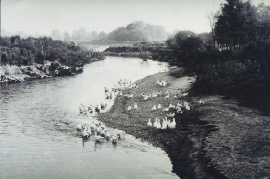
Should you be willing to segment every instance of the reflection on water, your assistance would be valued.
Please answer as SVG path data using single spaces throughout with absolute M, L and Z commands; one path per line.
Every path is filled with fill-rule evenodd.
M 85 65 L 83 73 L 76 76 L 44 79 L 9 85 L 0 86 L 0 179 L 13 178 L 178 178 L 171 173 L 172 167 L 169 159 L 161 150 L 139 141 L 128 134 L 124 140 L 119 140 L 117 144 L 113 145 L 111 141 L 105 141 L 101 143 L 95 143 L 93 135 L 87 140 L 77 137 L 81 134 L 76 131 L 76 125 L 79 123 L 91 123 L 93 117 L 88 114 L 79 114 L 79 106 L 81 103 L 86 104 L 99 104 L 105 101 L 104 87 L 112 87 L 121 78 L 129 79 L 133 82 L 148 75 L 156 73 L 167 68 L 165 63 L 151 61 L 143 62 L 142 60 L 133 58 L 133 59 L 112 57 L 108 57 L 103 61 L 95 62 L 91 64 Z M 114 101 L 106 101 L 110 107 Z M 111 129 L 112 133 L 117 130 Z

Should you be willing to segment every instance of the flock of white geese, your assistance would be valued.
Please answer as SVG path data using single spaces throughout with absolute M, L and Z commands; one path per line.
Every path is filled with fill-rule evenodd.
M 98 120 L 94 120 L 91 125 L 86 124 L 86 123 L 77 125 L 77 131 L 83 132 L 82 133 L 82 137 L 85 138 L 89 138 L 92 134 L 95 138 L 95 142 L 101 142 L 104 140 L 112 141 L 113 144 L 116 144 L 118 139 L 119 140 L 124 139 L 126 134 L 124 131 L 122 131 L 118 130 L 118 131 L 112 134 L 111 134 L 109 129 L 103 124 L 102 123 L 97 121 Z M 123 95 L 122 94 L 122 90 L 129 88 L 129 89 L 134 88 L 138 88 L 137 84 L 133 83 L 132 84 L 130 80 L 120 80 L 117 85 L 116 85 L 111 89 L 104 87 L 105 88 L 104 93 L 105 91 L 105 99 L 112 99 L 117 96 L 117 94 Z M 87 113 L 87 112 L 92 113 L 96 113 L 98 114 L 107 107 L 107 103 L 102 103 L 95 106 L 93 105 L 86 106 L 81 103 L 81 105 L 79 108 L 80 113 L 88 114 Z M 129 98 L 133 97 L 133 95 L 127 95 L 128 99 Z
M 167 104 L 169 105 L 162 109 L 162 108 L 161 104 L 154 104 L 154 105 L 151 109 L 152 111 L 156 111 L 159 110 L 165 112 L 169 112 L 163 119 L 156 118 L 152 123 L 150 117 L 147 124 L 147 126 L 154 127 L 158 129 L 172 129 L 176 128 L 176 124 L 174 116 L 175 116 L 175 112 L 178 113 L 182 113 L 182 110 L 189 110 L 191 109 L 189 104 L 187 103 L 189 102 L 184 101 L 183 105 L 179 103 L 179 102 L 175 105 L 169 103 Z M 141 98 L 146 101 L 147 100 L 151 98 L 154 98 L 163 96 L 166 98 L 170 98 L 170 94 L 168 90 L 163 94 L 162 93 L 160 89 L 159 92 L 154 94 L 154 93 L 147 95 L 144 91 L 141 95 Z M 157 82 L 158 85 L 165 87 L 167 84 L 168 83 L 164 80 L 158 79 Z M 181 96 L 187 96 L 188 94 L 188 92 L 186 92 L 182 94 L 181 95 L 177 94 L 173 96 L 176 99 Z M 134 110 L 138 109 L 138 107 L 137 103 L 135 103 L 133 108 Z M 128 106 L 127 109 L 127 111 L 131 111 L 132 110 L 132 106 Z M 128 94 L 124 96 L 130 96 L 132 95 L 128 93 Z M 161 121 L 161 119 L 162 120 L 162 124 Z
M 77 131 L 81 131 L 82 133 L 82 137 L 84 138 L 88 138 L 92 135 L 94 135 L 95 142 L 102 142 L 103 140 L 112 141 L 113 144 L 116 144 L 118 139 L 124 139 L 126 134 L 124 131 L 120 131 L 120 130 L 115 133 L 111 134 L 109 129 L 103 124 L 102 123 L 97 121 L 98 120 L 94 120 L 91 125 L 83 124 L 78 124 L 77 127 Z
M 150 127 L 154 127 L 158 129 L 172 129 L 176 128 L 175 113 L 182 113 L 182 110 L 191 110 L 190 106 L 188 102 L 184 101 L 183 105 L 179 102 L 175 105 L 168 103 L 168 106 L 164 106 L 163 110 L 161 104 L 154 104 L 150 111 L 155 111 L 159 110 L 165 112 L 169 112 L 163 119 L 156 118 L 153 122 L 150 117 L 146 125 Z M 113 141 L 111 143 L 117 143 L 117 139 L 125 139 L 125 131 L 120 131 L 112 135 L 109 130 L 105 126 L 105 125 L 95 120 L 91 125 L 81 124 L 77 125 L 77 130 L 82 132 L 82 137 L 89 137 L 94 134 L 96 140 L 94 141 L 99 142 L 104 139 Z M 105 91 L 106 99 L 110 99 L 118 95 L 118 94 L 124 96 L 129 99 L 134 97 L 134 94 L 126 93 L 128 94 L 123 95 L 122 90 L 127 89 L 138 88 L 138 85 L 128 80 L 120 80 L 117 85 L 116 85 L 111 90 L 105 87 Z M 167 88 L 167 90 L 163 95 L 160 89 L 158 93 L 154 93 L 147 95 L 144 91 L 141 95 L 142 100 L 146 101 L 147 100 L 158 97 L 170 98 L 170 94 Z M 88 108 L 81 104 L 80 108 L 80 112 L 83 113 L 87 111 L 90 113 L 94 111 L 99 113 L 101 109 L 105 109 L 107 105 L 105 103 L 100 104 L 102 105 L 98 105 L 94 108 L 93 106 L 88 106 Z M 167 83 L 165 80 L 158 79 L 157 84 L 163 87 L 166 87 Z M 132 109 L 137 110 L 139 107 L 136 102 L 133 106 L 127 106 L 127 111 L 131 111 Z M 177 94 L 173 96 L 176 99 L 181 96 L 187 96 L 189 92 L 186 92 L 181 94 Z

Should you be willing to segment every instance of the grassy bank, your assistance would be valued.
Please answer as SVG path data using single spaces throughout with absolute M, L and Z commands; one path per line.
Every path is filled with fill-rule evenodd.
M 268 138 L 266 129 L 270 127 L 268 123 L 269 117 L 262 116 L 256 111 L 251 109 L 238 106 L 235 100 L 224 100 L 219 96 L 203 96 L 205 104 L 199 104 L 200 97 L 193 96 L 194 93 L 190 90 L 188 96 L 182 97 L 175 99 L 173 96 L 184 92 L 190 88 L 191 84 L 195 82 L 195 77 L 190 77 L 186 76 L 179 78 L 171 76 L 176 74 L 181 76 L 183 69 L 174 69 L 173 71 L 156 74 L 137 81 L 139 88 L 123 91 L 123 94 L 129 93 L 134 94 L 133 98 L 128 99 L 123 96 L 118 95 L 113 106 L 110 111 L 99 116 L 99 120 L 106 123 L 107 126 L 120 129 L 142 140 L 161 148 L 167 153 L 173 164 L 173 170 L 180 178 L 262 178 L 269 175 L 269 157 L 266 151 L 270 148 L 270 143 L 263 141 Z M 168 102 L 175 105 L 179 101 L 182 105 L 184 101 L 188 101 L 191 105 L 191 110 L 176 114 L 176 129 L 168 129 L 164 130 L 146 126 L 149 118 L 153 121 L 156 118 L 163 119 L 168 112 L 163 112 L 164 107 L 168 107 Z M 168 88 L 171 95 L 169 99 L 163 96 L 154 98 L 144 101 L 140 96 L 142 92 L 149 94 L 153 92 L 157 93 L 160 89 L 163 95 Z M 168 81 L 168 86 L 162 87 L 156 83 L 157 79 L 162 79 Z M 152 111 L 153 104 L 162 104 L 162 110 Z M 133 106 L 136 102 L 138 105 L 138 109 L 127 110 L 128 106 Z

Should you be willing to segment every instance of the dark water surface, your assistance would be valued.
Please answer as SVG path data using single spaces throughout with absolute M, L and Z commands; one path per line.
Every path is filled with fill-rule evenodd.
M 171 173 L 172 167 L 171 163 L 167 155 L 161 150 L 153 147 L 134 138 L 133 136 L 127 135 L 125 140 L 121 140 L 115 146 L 109 141 L 96 145 L 92 136 L 89 141 L 83 141 L 78 135 L 76 128 L 77 123 L 91 123 L 93 117 L 89 114 L 79 114 L 79 108 L 80 103 L 87 104 L 99 104 L 102 102 L 106 102 L 111 106 L 114 101 L 105 101 L 104 87 L 112 87 L 120 78 L 129 79 L 133 82 L 144 77 L 168 68 L 166 63 L 162 63 L 154 61 L 149 61 L 145 62 L 140 59 L 132 58 L 133 59 L 126 58 L 108 57 L 103 61 L 95 62 L 91 64 L 85 65 L 83 73 L 76 76 L 68 77 L 51 78 L 15 84 L 6 85 L 0 86 L 0 179 L 23 178 L 31 179 L 34 178 L 63 178 L 67 179 L 80 178 L 156 178 L 178 178 L 175 174 Z M 113 133 L 116 129 L 111 129 Z M 69 125 L 64 124 L 66 121 Z

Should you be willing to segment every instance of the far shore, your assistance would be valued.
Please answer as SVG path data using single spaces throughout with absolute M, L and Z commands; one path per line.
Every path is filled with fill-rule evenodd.
M 260 178 L 270 176 L 270 164 L 264 161 L 268 159 L 268 154 L 263 151 L 266 146 L 264 142 L 267 132 L 270 127 L 269 121 L 269 117 L 260 115 L 258 111 L 248 108 L 238 106 L 236 100 L 230 99 L 225 99 L 221 96 L 196 96 L 191 88 L 196 79 L 196 76 L 183 76 L 179 78 L 173 77 L 174 72 L 180 74 L 184 71 L 181 67 L 167 72 L 161 72 L 144 78 L 135 82 L 140 86 L 136 89 L 124 90 L 122 95 L 117 96 L 114 104 L 109 112 L 101 113 L 97 119 L 104 123 L 109 127 L 120 129 L 138 138 L 164 150 L 168 155 L 173 165 L 172 171 L 182 178 L 253 178 Z M 176 129 L 157 129 L 146 125 L 150 117 L 152 123 L 155 118 L 164 119 L 169 112 L 165 112 L 162 110 L 170 104 L 176 105 L 179 101 L 182 105 L 185 100 L 191 105 L 191 111 L 183 110 L 183 113 L 176 113 L 175 117 L 176 123 Z M 154 98 L 144 101 L 141 97 L 142 92 L 149 94 L 158 92 L 160 89 L 163 94 L 162 96 Z M 156 83 L 158 79 L 166 80 L 168 84 L 166 87 L 161 87 Z M 162 106 L 161 110 L 153 111 L 150 109 L 154 106 L 159 104 Z M 133 98 L 127 99 L 123 95 L 127 93 L 134 94 Z M 170 98 L 165 98 L 164 94 L 167 89 L 170 94 Z M 139 108 L 136 111 L 133 107 L 136 102 Z M 127 111 L 128 106 L 132 106 L 132 111 Z M 184 92 L 188 92 L 188 96 L 181 96 Z M 174 98 L 175 94 L 179 94 L 179 98 Z M 204 103 L 199 102 L 203 99 Z

